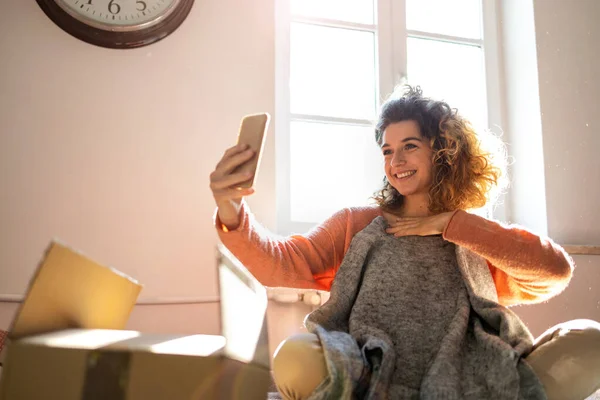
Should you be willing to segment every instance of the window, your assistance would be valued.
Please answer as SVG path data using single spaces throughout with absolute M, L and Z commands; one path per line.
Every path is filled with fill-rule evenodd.
M 483 41 L 481 0 L 406 0 L 407 72 L 409 82 L 421 85 L 428 96 L 443 98 L 453 107 L 457 108 L 464 114 L 480 129 L 487 126 L 487 116 L 485 80 L 484 45 Z
M 494 9 L 494 2 L 479 0 L 315 0 L 278 0 L 276 127 L 277 161 L 278 232 L 282 234 L 304 232 L 344 207 L 368 204 L 371 196 L 381 185 L 383 177 L 383 161 L 374 139 L 373 125 L 379 105 L 403 81 L 422 87 L 425 95 L 446 100 L 468 117 L 479 128 L 498 123 L 496 77 Z

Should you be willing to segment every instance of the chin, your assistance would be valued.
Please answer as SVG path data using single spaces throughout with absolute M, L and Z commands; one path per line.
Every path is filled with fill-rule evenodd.
M 428 192 L 428 190 L 420 186 L 412 186 L 412 187 L 408 185 L 406 186 L 394 185 L 393 186 L 399 194 L 400 194 L 405 197 L 410 196 L 422 194 Z
M 401 195 L 405 197 L 410 196 L 418 193 L 416 192 L 418 191 L 409 190 L 411 191 L 407 190 L 401 191 L 396 188 L 396 189 Z
M 392 186 L 397 192 L 403 196 L 411 195 L 415 193 L 416 191 L 412 189 L 399 187 L 396 185 L 392 185 Z

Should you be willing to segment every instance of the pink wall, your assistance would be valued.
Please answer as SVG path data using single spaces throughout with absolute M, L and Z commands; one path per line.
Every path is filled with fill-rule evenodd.
M 242 2 L 235 0 L 197 1 L 186 21 L 173 35 L 149 47 L 124 51 L 103 49 L 82 42 L 61 31 L 43 13 L 35 1 L 12 1 L 0 15 L 0 234 L 0 295 L 21 295 L 46 245 L 55 237 L 98 260 L 130 274 L 145 284 L 141 300 L 209 302 L 183 306 L 141 306 L 134 311 L 130 327 L 154 331 L 215 332 L 217 323 L 215 263 L 213 257 L 216 238 L 211 222 L 214 204 L 208 185 L 208 176 L 225 149 L 235 143 L 240 118 L 248 113 L 274 110 L 274 2 L 265 0 Z M 254 207 L 268 224 L 274 207 L 273 136 L 271 132 Z M 0 329 L 7 327 L 14 311 L 14 304 L 0 303 Z

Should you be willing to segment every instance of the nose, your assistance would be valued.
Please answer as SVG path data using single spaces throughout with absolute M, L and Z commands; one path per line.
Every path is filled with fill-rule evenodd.
M 406 161 L 402 153 L 403 152 L 398 151 L 397 153 L 396 151 L 391 159 L 391 166 L 395 167 L 396 166 L 403 165 L 407 162 Z

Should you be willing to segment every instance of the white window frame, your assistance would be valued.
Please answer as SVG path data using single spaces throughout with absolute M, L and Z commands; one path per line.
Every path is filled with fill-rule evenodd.
M 498 16 L 499 14 L 497 0 L 481 0 L 483 39 L 467 39 L 459 37 L 407 30 L 406 25 L 406 0 L 375 0 L 376 6 L 375 15 L 376 25 L 371 25 L 338 21 L 320 18 L 292 17 L 290 11 L 290 0 L 276 0 L 276 91 L 275 95 L 276 191 L 277 219 L 276 232 L 281 235 L 306 232 L 315 226 L 315 223 L 291 221 L 290 172 L 290 125 L 292 121 L 327 122 L 363 126 L 373 126 L 373 121 L 356 119 L 338 118 L 291 114 L 290 107 L 290 31 L 292 22 L 301 22 L 375 32 L 376 41 L 375 52 L 376 56 L 377 108 L 393 90 L 395 87 L 405 81 L 407 74 L 407 49 L 406 38 L 409 36 L 482 46 L 485 64 L 486 93 L 488 109 L 488 125 L 495 130 L 503 125 L 503 114 L 500 86 Z M 507 213 L 505 205 L 501 204 L 494 209 L 493 217 L 505 221 Z M 382 175 L 374 178 L 381 179 Z

